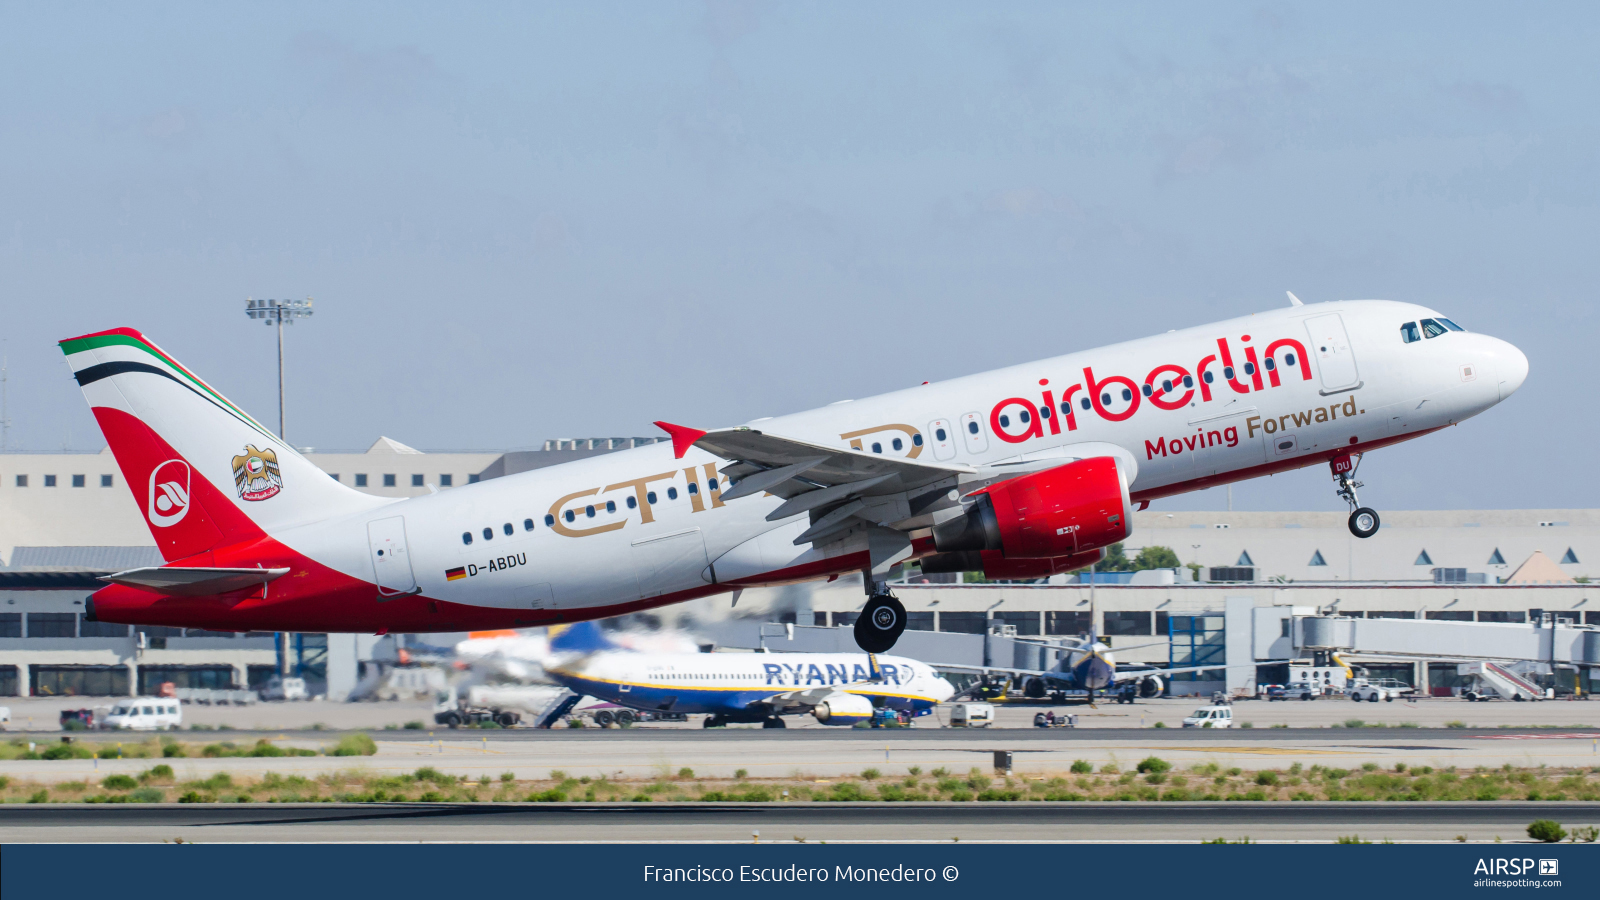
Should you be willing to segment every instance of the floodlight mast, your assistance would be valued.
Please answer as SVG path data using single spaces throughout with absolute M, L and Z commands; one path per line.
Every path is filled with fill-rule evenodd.
M 283 328 L 285 324 L 292 325 L 296 319 L 313 316 L 313 298 L 308 296 L 304 301 L 295 300 L 247 299 L 246 313 L 249 318 L 262 320 L 268 326 L 277 325 L 280 438 L 286 442 L 285 423 Z
M 298 318 L 309 318 L 313 313 L 313 299 L 309 296 L 303 301 L 295 300 L 247 299 L 246 313 L 249 318 L 262 320 L 269 326 L 276 324 L 277 331 L 280 438 L 287 445 L 285 430 L 285 398 L 283 327 Z M 289 676 L 290 633 L 279 633 L 277 640 L 279 648 L 279 673 L 281 679 Z

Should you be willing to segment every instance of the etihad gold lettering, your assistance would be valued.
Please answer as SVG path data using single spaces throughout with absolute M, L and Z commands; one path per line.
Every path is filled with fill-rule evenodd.
M 655 521 L 651 505 L 648 501 L 648 483 L 673 477 L 676 473 L 672 470 L 663 473 L 610 485 L 604 488 L 603 493 L 625 488 L 632 488 L 641 514 L 641 524 L 648 524 Z
M 721 498 L 719 476 L 714 463 L 708 463 L 703 466 L 707 474 L 708 493 L 711 507 L 716 508 L 724 507 L 725 505 Z
M 683 470 L 689 489 L 688 495 L 691 503 L 691 512 L 696 513 L 704 511 L 705 507 L 698 492 L 695 466 Z
M 591 536 L 621 529 L 626 525 L 626 519 L 607 524 L 588 528 L 570 528 L 563 517 L 563 507 L 570 501 L 599 494 L 600 488 L 592 488 L 567 495 L 559 499 L 550 507 L 549 512 L 556 523 L 549 527 L 559 535 L 571 537 Z
M 863 449 L 861 437 L 892 430 L 903 432 L 906 436 L 909 449 L 906 459 L 915 459 L 919 456 L 924 448 L 917 440 L 920 433 L 915 427 L 906 424 L 893 423 L 840 434 L 840 439 L 849 441 L 850 448 L 857 450 Z

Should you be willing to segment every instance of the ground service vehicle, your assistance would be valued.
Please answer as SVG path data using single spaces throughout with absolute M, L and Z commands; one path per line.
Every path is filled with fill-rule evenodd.
M 102 726 L 107 729 L 146 730 L 167 730 L 180 728 L 182 724 L 181 704 L 175 699 L 148 697 L 139 697 L 118 702 L 104 719 Z
M 988 727 L 994 723 L 995 717 L 995 708 L 991 703 L 955 703 L 951 709 L 951 727 Z
M 1357 702 L 1365 701 L 1376 702 L 1382 701 L 1391 702 L 1396 698 L 1410 696 L 1416 692 L 1413 687 L 1395 679 L 1386 678 L 1382 679 L 1359 681 L 1349 692 L 1350 700 Z
M 1232 707 L 1227 706 L 1209 706 L 1198 709 L 1183 720 L 1182 724 L 1184 728 L 1198 727 L 1203 728 L 1230 728 L 1234 727 Z

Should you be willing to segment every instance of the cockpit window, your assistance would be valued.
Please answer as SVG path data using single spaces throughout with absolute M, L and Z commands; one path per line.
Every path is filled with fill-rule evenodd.
M 1409 322 L 1404 324 L 1400 328 L 1401 335 L 1404 343 L 1409 343 L 1418 341 L 1422 338 L 1416 322 Z
M 1447 333 L 1447 329 L 1438 322 L 1430 318 L 1421 320 L 1421 325 L 1426 337 L 1430 339 Z
M 1441 317 L 1438 317 L 1436 320 L 1450 330 L 1455 331 L 1466 331 L 1464 329 L 1449 319 Z

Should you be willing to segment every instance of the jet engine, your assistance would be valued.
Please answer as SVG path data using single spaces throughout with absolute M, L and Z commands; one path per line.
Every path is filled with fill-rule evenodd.
M 1035 579 L 1070 572 L 1100 561 L 1104 555 L 1104 548 L 1062 557 L 1036 559 L 1008 559 L 999 550 L 961 551 L 934 554 L 920 559 L 921 571 L 926 574 L 953 572 L 982 571 L 988 579 Z
M 1164 682 L 1159 676 L 1151 675 L 1143 678 L 1138 682 L 1138 697 L 1142 699 L 1152 699 L 1160 696 L 1164 689 Z
M 934 546 L 940 552 L 998 551 L 1006 561 L 1061 559 L 1095 551 L 1127 538 L 1131 532 L 1128 482 L 1116 457 L 1105 456 L 1083 459 L 992 485 L 973 494 L 964 515 L 933 527 Z
M 851 726 L 857 722 L 870 720 L 874 710 L 872 703 L 867 699 L 858 695 L 840 692 L 835 692 L 826 696 L 813 708 L 812 713 L 819 723 L 826 725 Z

